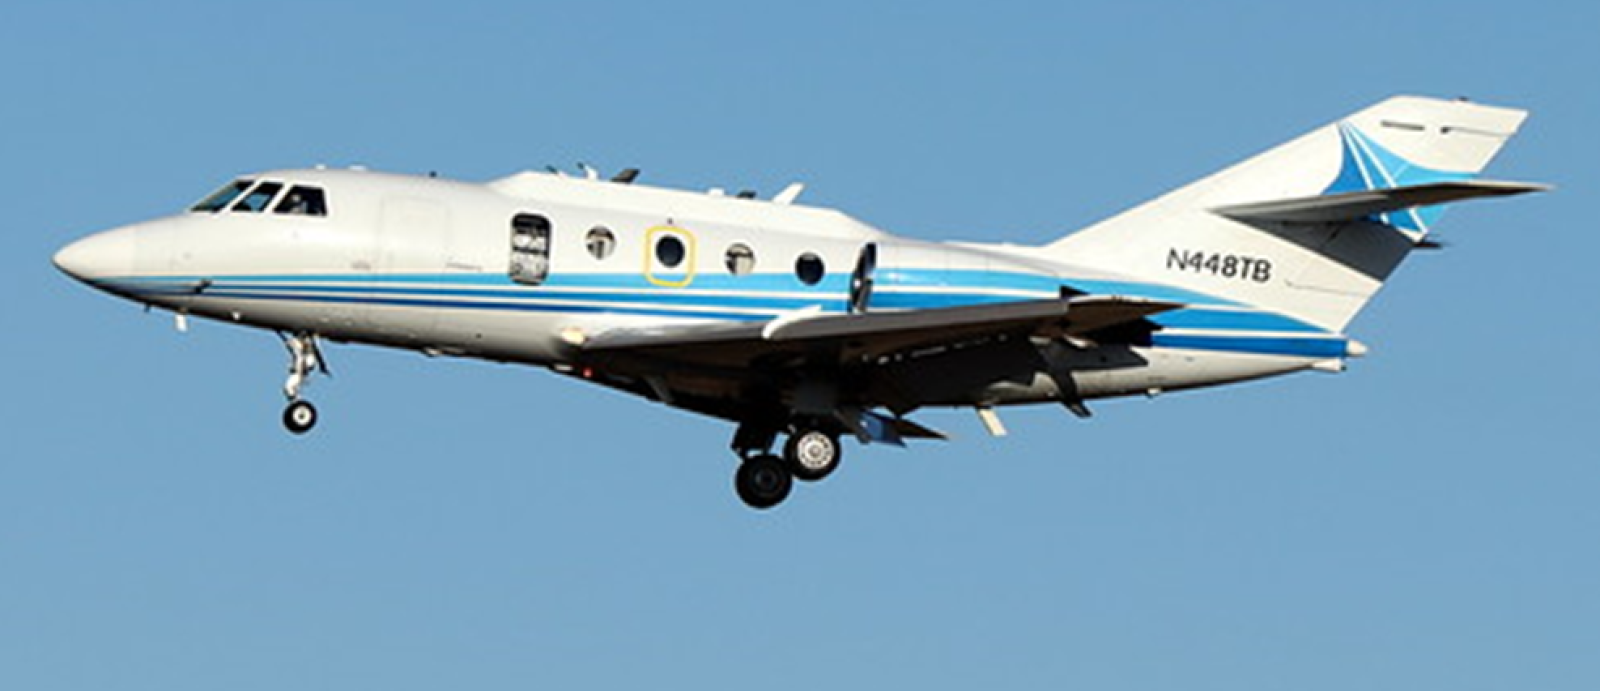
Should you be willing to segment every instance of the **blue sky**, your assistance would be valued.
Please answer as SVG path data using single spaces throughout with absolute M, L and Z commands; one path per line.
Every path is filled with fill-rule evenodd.
M 21 689 L 554 688 L 1010 688 L 1591 689 L 1600 684 L 1600 475 L 1590 427 L 1600 369 L 1585 348 L 1598 337 L 1594 232 L 1597 12 L 1585 3 L 1098 4 L 618 3 L 128 4 L 12 2 L 0 10 L 0 187 L 7 211 L 0 255 L 7 377 L 0 475 L 0 687 Z M 1005 412 L 1012 437 L 990 440 L 966 412 L 927 415 L 960 439 L 905 451 L 850 446 L 841 472 L 769 514 L 751 513 L 733 498 L 726 426 L 528 369 L 339 346 L 329 352 L 337 376 L 310 389 L 325 418 L 310 438 L 292 439 L 278 427 L 283 356 L 273 336 L 206 322 L 178 335 L 168 319 L 71 283 L 48 264 L 54 249 L 89 232 L 175 211 L 240 171 L 327 163 L 482 180 L 545 164 L 643 167 L 648 184 L 776 190 L 794 179 L 810 183 L 806 199 L 915 238 L 1044 242 L 1394 93 L 1471 97 L 1535 111 L 1490 175 L 1556 183 L 1553 194 L 1464 206 L 1441 225 L 1448 250 L 1414 258 L 1350 331 L 1374 350 L 1343 376 L 1307 375 L 1201 393 L 1102 403 L 1088 423 L 1050 407 Z

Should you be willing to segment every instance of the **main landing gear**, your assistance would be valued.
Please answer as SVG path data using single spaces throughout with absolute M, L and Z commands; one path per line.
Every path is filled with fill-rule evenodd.
M 301 332 L 290 335 L 283 335 L 283 341 L 290 355 L 289 374 L 282 390 L 289 401 L 282 415 L 283 425 L 292 433 L 298 435 L 306 433 L 314 427 L 318 419 L 318 412 L 310 402 L 299 397 L 310 373 L 316 372 L 329 373 L 314 334 Z
M 778 433 L 775 429 L 744 423 L 736 433 L 733 448 L 742 461 L 735 475 L 735 488 L 738 495 L 748 506 L 757 509 L 768 509 L 784 501 L 790 493 L 795 479 L 807 482 L 819 481 L 836 470 L 842 457 L 838 433 L 831 428 L 817 421 L 796 421 L 790 425 L 782 457 L 769 453 Z

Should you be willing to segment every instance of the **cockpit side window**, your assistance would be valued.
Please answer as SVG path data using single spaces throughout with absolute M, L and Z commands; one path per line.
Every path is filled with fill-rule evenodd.
M 262 182 L 252 189 L 231 207 L 231 211 L 256 213 L 265 210 L 272 200 L 282 188 L 282 184 L 274 182 Z
M 274 209 L 274 213 L 281 214 L 311 216 L 327 216 L 327 210 L 324 192 L 321 188 L 297 185 L 290 189 Z
M 226 185 L 205 198 L 190 209 L 191 212 L 214 213 L 224 208 L 232 201 L 253 184 L 254 180 L 240 179 Z

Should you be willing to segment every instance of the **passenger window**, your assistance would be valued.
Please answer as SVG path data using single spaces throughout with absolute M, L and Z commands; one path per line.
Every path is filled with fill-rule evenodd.
M 303 186 L 294 186 L 289 191 L 275 207 L 274 212 L 280 214 L 312 216 L 326 216 L 327 212 L 325 197 L 323 190 L 319 188 Z
M 725 264 L 728 271 L 732 274 L 738 276 L 749 275 L 755 267 L 755 258 L 752 248 L 742 243 L 735 243 L 728 248 L 725 255 Z
M 231 182 L 191 207 L 190 212 L 214 213 L 224 208 L 253 184 L 252 180 L 242 179 Z
M 531 285 L 541 284 L 548 276 L 551 227 L 549 220 L 542 216 L 531 214 L 518 214 L 512 219 L 511 252 L 509 275 L 516 282 Z
M 681 288 L 692 284 L 696 270 L 696 241 L 693 233 L 685 229 L 672 226 L 658 226 L 646 230 L 643 247 L 645 279 L 653 285 L 671 288 Z
M 657 241 L 655 249 L 656 257 L 663 267 L 670 269 L 678 267 L 683 261 L 687 251 L 684 242 L 676 236 L 664 234 Z
M 815 254 L 809 252 L 802 255 L 796 260 L 795 269 L 796 275 L 803 284 L 810 285 L 815 285 L 823 279 L 826 271 L 823 260 Z
M 272 200 L 282 188 L 282 184 L 271 182 L 262 182 L 231 206 L 231 211 L 256 213 L 265 210 Z
M 588 251 L 596 260 L 603 260 L 610 256 L 616 247 L 616 240 L 613 232 L 602 226 L 597 226 L 588 231 L 584 242 Z

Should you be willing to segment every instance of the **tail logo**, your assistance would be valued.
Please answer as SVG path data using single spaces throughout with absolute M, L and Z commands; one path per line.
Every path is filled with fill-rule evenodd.
M 1337 126 L 1342 146 L 1342 164 L 1338 177 L 1323 191 L 1325 195 L 1381 189 L 1438 182 L 1459 181 L 1473 178 L 1473 174 L 1435 170 L 1416 165 L 1382 146 L 1349 122 L 1340 122 Z M 1403 231 L 1425 234 L 1443 212 L 1442 206 L 1409 209 L 1402 211 L 1379 214 L 1375 220 Z

